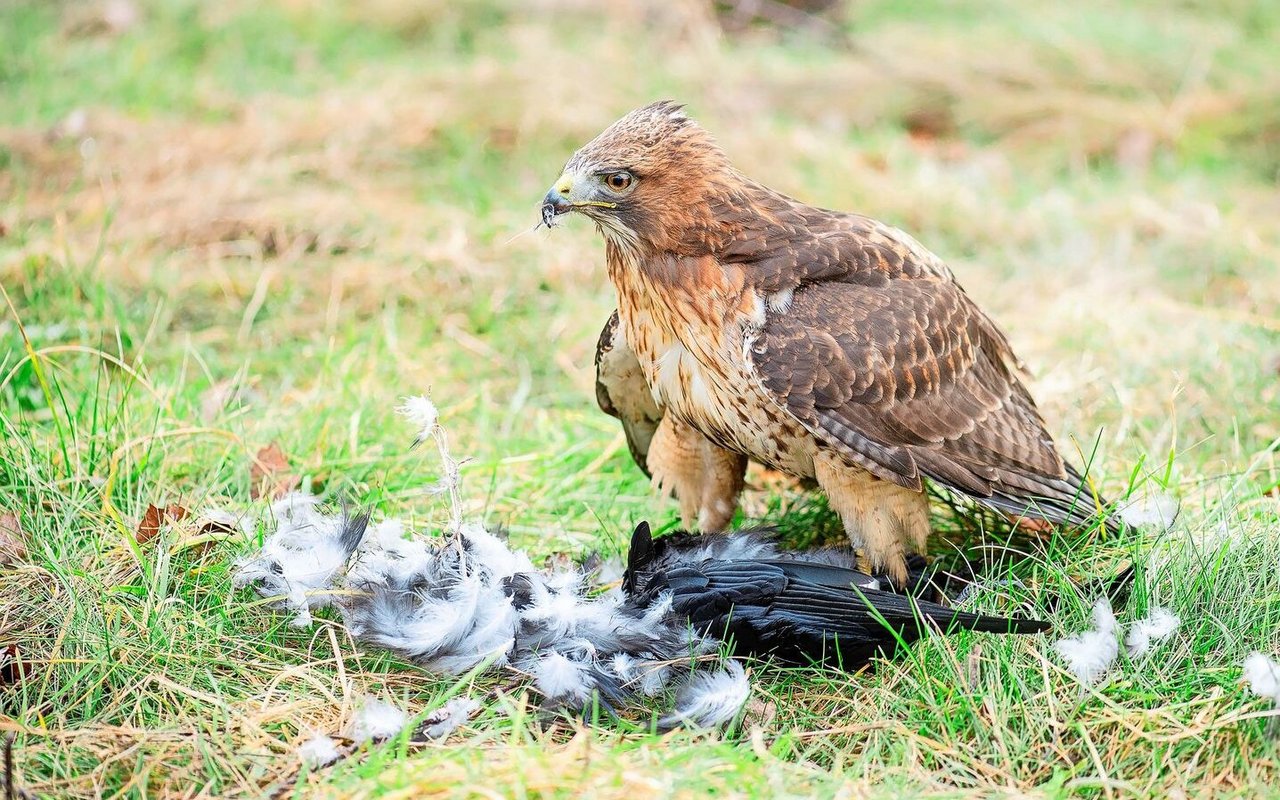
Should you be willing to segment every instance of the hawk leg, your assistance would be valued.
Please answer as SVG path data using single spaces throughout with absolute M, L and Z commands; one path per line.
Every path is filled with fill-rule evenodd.
M 819 485 L 827 496 L 831 507 L 838 514 L 853 545 L 864 551 L 874 570 L 883 571 L 900 587 L 905 586 L 908 575 L 906 561 L 907 554 L 921 552 L 925 549 L 930 531 L 929 508 L 925 492 L 909 489 L 876 477 L 861 468 L 851 467 L 835 456 L 820 451 L 814 458 L 815 474 Z
M 674 495 L 679 505 L 683 524 L 686 528 L 712 532 L 724 530 L 732 520 L 743 487 L 747 461 L 745 456 L 719 448 L 691 426 L 667 413 L 658 425 L 648 451 L 647 465 L 652 476 L 652 484 L 661 495 Z

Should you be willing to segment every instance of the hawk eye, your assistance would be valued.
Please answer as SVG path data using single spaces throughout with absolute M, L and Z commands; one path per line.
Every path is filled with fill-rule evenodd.
M 616 192 L 620 192 L 629 188 L 633 181 L 633 177 L 628 171 L 618 171 L 607 175 L 605 179 L 606 185 L 612 190 Z

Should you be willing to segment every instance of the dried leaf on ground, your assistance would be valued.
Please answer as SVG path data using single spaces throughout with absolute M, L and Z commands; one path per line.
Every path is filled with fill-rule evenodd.
M 14 564 L 25 560 L 28 555 L 24 532 L 16 515 L 9 511 L 0 511 L 0 564 L 7 565 Z
M 207 553 L 215 542 L 224 540 L 240 532 L 239 521 L 234 514 L 220 509 L 210 509 L 198 515 L 190 513 L 184 526 L 184 534 L 174 547 L 174 552 L 194 551 L 199 554 Z
M 212 509 L 203 513 L 196 521 L 194 526 L 196 533 L 200 535 L 219 534 L 232 534 L 238 530 L 237 517 L 229 512 L 216 509 Z
M 23 660 L 16 644 L 10 644 L 0 649 L 0 687 L 15 685 L 29 677 L 34 670 L 33 666 L 30 662 Z
M 135 533 L 135 541 L 139 544 L 144 544 L 157 536 L 164 525 L 178 523 L 187 516 L 187 510 L 182 506 L 175 504 L 170 504 L 162 508 L 149 504 Z
M 287 456 L 277 443 L 273 443 L 259 450 L 253 459 L 250 470 L 251 485 L 250 492 L 251 498 L 256 499 L 263 497 L 278 499 L 297 487 L 300 479 L 290 471 L 290 466 Z

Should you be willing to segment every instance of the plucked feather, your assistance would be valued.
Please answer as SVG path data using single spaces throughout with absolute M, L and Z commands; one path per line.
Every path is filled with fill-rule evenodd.
M 699 727 L 714 727 L 731 722 L 745 705 L 751 694 L 751 685 L 741 664 L 735 661 L 728 661 L 722 668 L 708 672 L 697 672 L 677 693 L 676 704 L 672 712 L 659 720 L 658 727 L 664 730 L 690 724 Z
M 675 689 L 678 707 L 662 723 L 718 724 L 732 717 L 745 694 L 745 672 L 733 665 L 694 670 L 697 661 L 713 660 L 727 641 L 739 654 L 770 654 L 795 662 L 835 655 L 849 668 L 934 630 L 968 629 L 997 632 L 1032 632 L 1046 627 L 1043 623 L 977 615 L 881 590 L 882 579 L 854 570 L 852 553 L 838 548 L 799 553 L 782 551 L 767 531 L 703 537 L 680 535 L 654 541 L 645 522 L 636 528 L 622 586 L 601 593 L 580 569 L 536 570 L 527 556 L 478 526 L 463 526 L 456 535 L 437 539 L 406 538 L 397 522 L 370 523 L 367 515 L 325 515 L 309 500 L 301 505 L 311 534 L 300 535 L 297 517 L 284 516 L 256 555 L 240 562 L 237 580 L 265 594 L 280 593 L 282 576 L 296 582 L 303 573 L 287 565 L 323 563 L 324 569 L 308 575 L 307 604 L 319 598 L 336 606 L 356 639 L 389 650 L 438 673 L 457 674 L 479 667 L 506 667 L 529 677 L 549 708 L 583 711 L 598 703 L 606 710 Z M 361 714 L 352 738 L 378 738 L 391 728 L 390 715 Z M 335 563 L 334 552 L 347 554 L 346 563 Z
M 1102 680 L 1110 670 L 1118 654 L 1119 644 L 1119 626 L 1109 601 L 1105 598 L 1097 601 L 1092 609 L 1093 628 L 1060 640 L 1053 645 L 1055 650 L 1082 684 L 1092 686 Z

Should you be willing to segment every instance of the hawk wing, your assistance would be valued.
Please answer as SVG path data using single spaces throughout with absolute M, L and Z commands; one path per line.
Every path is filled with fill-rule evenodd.
M 818 439 L 849 462 L 902 486 L 919 489 L 922 475 L 1008 513 L 1038 515 L 1053 522 L 1084 526 L 1093 521 L 1092 500 L 1079 475 L 1061 460 L 1030 395 L 1018 380 L 1016 362 L 1003 335 L 947 274 L 925 273 L 906 278 L 814 283 L 795 289 L 786 312 L 768 314 L 765 325 L 749 343 L 748 356 L 764 389 Z
M 647 462 L 649 449 L 655 432 L 663 416 L 644 377 L 637 357 L 622 334 L 616 309 L 611 315 L 600 335 L 595 356 L 597 402 L 603 411 L 621 421 L 632 457 L 646 476 L 652 477 Z

